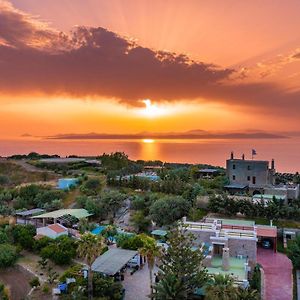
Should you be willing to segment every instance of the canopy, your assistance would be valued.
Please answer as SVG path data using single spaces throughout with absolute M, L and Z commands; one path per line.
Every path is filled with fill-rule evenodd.
M 66 215 L 70 215 L 75 217 L 78 219 L 85 218 L 92 215 L 87 210 L 83 209 L 60 209 L 62 210 L 58 210 L 51 212 L 46 213 L 39 215 L 31 217 L 34 218 L 51 218 L 56 219 Z
M 112 276 L 114 275 L 122 269 L 132 258 L 138 254 L 138 252 L 133 250 L 128 250 L 117 248 L 112 248 L 97 258 L 92 265 L 92 271 Z
M 159 236 L 163 236 L 163 237 L 167 235 L 167 231 L 158 229 L 156 230 L 154 230 L 150 233 L 153 235 Z
M 27 210 L 20 211 L 16 212 L 16 215 L 24 217 L 32 216 L 33 215 L 40 214 L 46 211 L 44 209 L 36 208 L 35 209 Z

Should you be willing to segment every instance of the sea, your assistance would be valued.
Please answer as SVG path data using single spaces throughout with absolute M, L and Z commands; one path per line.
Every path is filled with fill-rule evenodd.
M 71 155 L 94 156 L 118 151 L 125 152 L 131 159 L 135 160 L 139 159 L 146 160 L 160 160 L 164 162 L 193 163 L 191 164 L 207 164 L 224 167 L 231 151 L 233 151 L 236 158 L 241 157 L 244 153 L 246 159 L 268 160 L 274 159 L 277 172 L 291 173 L 300 172 L 300 137 L 292 137 L 294 138 L 278 139 L 223 139 L 191 140 L 187 139 L 181 140 L 155 140 L 151 139 L 131 140 L 63 140 L 27 138 L 21 139 L 12 139 L 0 140 L 0 156 L 6 157 L 15 154 L 27 154 L 33 151 L 40 153 L 53 154 L 57 154 L 63 157 Z M 252 149 L 258 154 L 252 157 Z

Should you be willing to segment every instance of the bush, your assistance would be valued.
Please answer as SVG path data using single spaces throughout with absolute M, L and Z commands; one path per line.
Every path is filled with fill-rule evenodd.
M 38 277 L 33 277 L 30 281 L 29 283 L 32 288 L 35 287 L 36 287 L 40 286 L 40 282 Z
M 0 244 L 0 268 L 6 268 L 12 266 L 13 266 L 17 259 L 17 254 L 16 247 L 13 246 L 9 244 Z
M 116 300 L 121 300 L 122 298 L 122 287 L 121 283 L 117 282 L 114 282 L 113 278 L 109 277 L 104 277 L 103 275 L 95 273 L 93 277 L 93 284 L 94 288 L 93 291 L 93 295 L 96 297 L 105 297 L 105 299 Z
M 5 288 L 4 284 L 0 283 L 0 299 L 3 300 L 9 300 L 9 294 L 7 288 Z
M 73 239 L 68 237 L 69 236 L 63 236 L 58 238 L 48 245 L 41 250 L 40 254 L 43 259 L 50 259 L 56 264 L 61 265 L 65 265 L 70 264 L 72 259 L 75 258 L 76 254 L 76 243 Z
M 260 265 L 257 264 L 254 269 L 253 272 L 250 282 L 250 285 L 251 289 L 257 290 L 259 293 L 261 290 L 261 276 Z
M 151 205 L 150 210 L 150 214 L 152 218 L 159 226 L 172 224 L 173 223 L 184 216 L 188 216 L 187 215 L 191 207 L 191 203 L 187 200 L 179 196 L 166 196 L 156 201 Z
M 40 239 L 34 241 L 33 247 L 34 251 L 38 253 L 44 248 L 50 244 L 54 242 L 53 241 L 51 238 L 45 236 Z
M 50 290 L 49 286 L 46 284 L 45 284 L 42 289 L 42 292 L 45 294 L 49 294 Z
M 143 242 L 140 236 L 141 235 L 130 235 L 122 234 L 118 236 L 117 237 L 117 246 L 124 249 L 135 250 L 136 250 L 142 247 L 143 246 Z
M 15 243 L 19 244 L 22 248 L 27 249 L 32 249 L 34 244 L 34 240 L 33 238 L 36 234 L 36 230 L 34 226 L 29 224 L 27 225 L 17 225 L 13 227 L 12 232 L 13 238 L 15 242 Z

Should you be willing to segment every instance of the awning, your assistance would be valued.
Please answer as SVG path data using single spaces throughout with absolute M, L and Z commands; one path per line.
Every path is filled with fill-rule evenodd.
M 78 219 L 85 218 L 90 216 L 93 214 L 90 214 L 87 210 L 83 209 L 60 209 L 62 210 L 58 210 L 42 214 L 37 216 L 33 216 L 32 218 L 51 218 L 56 219 L 66 215 L 70 215 L 75 217 Z
M 119 248 L 112 248 L 97 258 L 92 265 L 92 271 L 97 272 L 111 276 L 115 275 L 118 272 L 135 256 L 138 254 L 138 251 L 121 249 Z
M 257 236 L 264 237 L 269 237 L 273 238 L 277 237 L 277 227 L 275 226 L 267 226 L 257 225 Z
M 16 215 L 19 216 L 25 217 L 30 216 L 31 216 L 43 213 L 44 212 L 46 211 L 44 209 L 36 208 L 35 209 L 20 211 L 16 212 Z

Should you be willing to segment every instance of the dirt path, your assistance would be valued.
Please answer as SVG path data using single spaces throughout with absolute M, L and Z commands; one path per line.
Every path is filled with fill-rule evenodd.
M 21 300 L 25 298 L 31 289 L 30 285 L 29 284 L 30 279 L 33 277 L 30 273 L 18 266 L 15 266 L 17 267 L 7 269 L 2 271 L 0 271 L 0 281 L 4 283 L 9 289 L 11 294 L 11 299 L 16 300 Z

